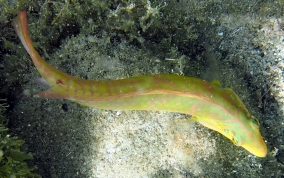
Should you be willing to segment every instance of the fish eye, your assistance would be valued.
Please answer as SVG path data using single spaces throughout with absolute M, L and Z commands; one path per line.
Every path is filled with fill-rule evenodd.
M 252 122 L 259 127 L 260 125 L 259 121 L 257 121 L 259 120 L 253 117 L 252 118 Z

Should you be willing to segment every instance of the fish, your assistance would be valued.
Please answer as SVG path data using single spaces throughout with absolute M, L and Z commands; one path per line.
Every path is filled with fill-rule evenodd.
M 218 81 L 214 81 L 210 83 L 197 78 L 168 74 L 164 74 L 141 76 L 115 80 L 102 81 L 92 80 L 87 80 L 77 77 L 75 77 L 63 72 L 47 63 L 39 54 L 34 47 L 31 40 L 28 29 L 27 15 L 26 11 L 21 11 L 12 21 L 13 26 L 19 39 L 30 56 L 35 66 L 42 77 L 39 83 L 47 88 L 43 91 L 39 92 L 36 96 L 46 98 L 61 98 L 73 101 L 85 106 L 101 109 L 114 110 L 135 110 L 164 111 L 182 113 L 191 115 L 193 120 L 208 128 L 220 133 L 233 142 L 237 146 L 242 147 L 250 153 L 258 157 L 265 157 L 267 154 L 267 146 L 260 132 L 260 126 L 259 121 L 250 114 L 244 104 L 232 89 L 222 87 Z

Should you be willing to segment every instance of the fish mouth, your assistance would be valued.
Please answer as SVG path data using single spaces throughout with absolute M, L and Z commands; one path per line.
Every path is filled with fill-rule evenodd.
M 248 151 L 254 155 L 258 157 L 265 157 L 267 154 L 267 150 L 268 152 L 266 144 L 262 138 L 261 137 L 261 141 L 260 139 L 257 143 L 250 142 L 249 144 L 245 144 L 241 146 L 244 148 Z

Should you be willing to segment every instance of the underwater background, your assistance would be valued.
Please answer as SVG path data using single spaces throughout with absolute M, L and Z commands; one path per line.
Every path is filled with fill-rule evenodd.
M 6 173 L 0 171 L 0 177 L 40 177 L 196 177 L 284 177 L 284 172 L 284 17 L 284 0 L 265 1 L 257 0 L 197 0 L 73 0 L 52 1 L 44 0 L 0 0 L 0 82 L 1 120 L 0 167 L 5 167 Z M 52 99 L 34 98 L 35 94 L 43 90 L 34 80 L 40 76 L 11 26 L 11 20 L 22 10 L 27 10 L 29 29 L 35 47 L 43 58 L 51 65 L 71 75 L 86 79 L 103 80 L 112 80 L 137 76 L 165 73 L 196 77 L 209 81 L 218 80 L 225 86 L 233 89 L 244 103 L 252 115 L 260 120 L 260 128 L 269 150 L 268 155 L 264 158 L 255 157 L 242 148 L 234 145 L 222 135 L 196 123 L 180 124 L 174 121 L 187 119 L 191 116 L 177 113 L 140 111 L 115 111 L 90 108 L 62 99 Z M 13 169 L 8 166 L 15 166 L 20 169 Z M 26 162 L 30 168 L 23 166 Z

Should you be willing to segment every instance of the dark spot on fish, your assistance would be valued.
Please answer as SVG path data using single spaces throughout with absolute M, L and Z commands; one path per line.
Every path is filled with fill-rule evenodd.
M 63 85 L 63 81 L 61 79 L 57 79 L 56 81 L 56 85 L 57 84 Z

